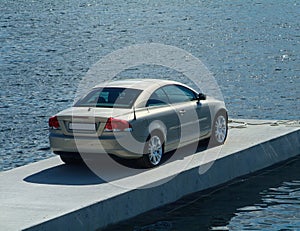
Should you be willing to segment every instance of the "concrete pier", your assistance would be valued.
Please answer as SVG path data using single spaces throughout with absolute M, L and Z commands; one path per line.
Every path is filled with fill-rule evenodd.
M 188 194 L 218 186 L 238 177 L 251 173 L 281 162 L 300 154 L 300 124 L 284 121 L 277 123 L 272 121 L 239 120 L 231 123 L 227 141 L 223 146 L 206 149 L 201 146 L 195 154 L 190 154 L 192 147 L 186 147 L 177 152 L 160 167 L 148 170 L 130 168 L 117 164 L 106 155 L 101 156 L 95 160 L 87 158 L 87 166 L 68 166 L 62 163 L 58 157 L 52 158 L 0 173 L 0 230 L 95 230 L 120 221 L 125 220 L 152 209 L 175 201 Z

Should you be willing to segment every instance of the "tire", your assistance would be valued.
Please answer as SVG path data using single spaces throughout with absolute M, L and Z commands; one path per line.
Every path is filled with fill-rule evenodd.
M 163 137 L 161 133 L 156 131 L 157 132 L 152 132 L 152 133 L 148 138 L 145 144 L 144 150 L 144 154 L 142 158 L 140 159 L 140 163 L 141 167 L 148 168 L 152 168 L 158 166 L 161 162 L 162 158 L 164 154 L 164 139 L 161 137 Z
M 79 164 L 83 163 L 82 159 L 78 157 L 73 157 L 64 155 L 60 155 L 61 160 L 66 164 L 70 165 Z
M 216 115 L 213 122 L 212 128 L 211 141 L 214 146 L 223 145 L 227 137 L 228 131 L 228 117 L 226 111 L 219 111 Z

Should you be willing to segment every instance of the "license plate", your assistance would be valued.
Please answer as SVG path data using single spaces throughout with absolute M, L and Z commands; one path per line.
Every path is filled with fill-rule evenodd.
M 69 129 L 72 130 L 76 130 L 91 131 L 95 131 L 96 129 L 96 128 L 95 124 L 85 123 L 69 123 Z

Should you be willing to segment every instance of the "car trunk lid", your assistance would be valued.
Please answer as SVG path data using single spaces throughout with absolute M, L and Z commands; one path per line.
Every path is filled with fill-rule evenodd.
M 60 112 L 57 116 L 59 122 L 61 126 L 62 131 L 65 135 L 78 136 L 101 136 L 106 124 L 107 120 L 111 117 L 120 117 L 128 119 L 132 116 L 132 110 L 128 109 L 108 108 L 103 108 L 81 107 L 73 107 Z

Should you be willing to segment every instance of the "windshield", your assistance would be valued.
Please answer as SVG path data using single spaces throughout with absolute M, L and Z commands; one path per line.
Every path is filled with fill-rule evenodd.
M 141 92 L 141 90 L 136 89 L 124 88 L 109 87 L 105 88 L 98 88 L 93 90 L 84 97 L 81 99 L 76 103 L 75 103 L 74 107 L 93 107 L 116 108 L 131 108 L 136 99 Z

